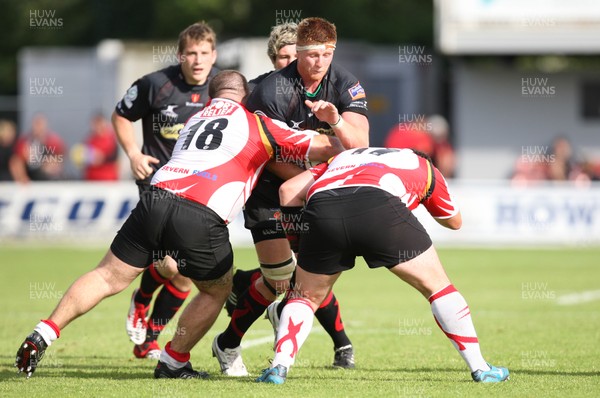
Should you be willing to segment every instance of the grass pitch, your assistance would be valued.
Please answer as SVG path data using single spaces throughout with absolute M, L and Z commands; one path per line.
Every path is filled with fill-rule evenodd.
M 366 396 L 381 397 L 522 397 L 596 397 L 600 388 L 600 299 L 600 248 L 552 250 L 439 250 L 440 256 L 451 279 L 469 303 L 484 356 L 492 364 L 509 367 L 511 378 L 507 383 L 488 385 L 472 383 L 467 367 L 433 320 L 427 301 L 414 290 L 385 270 L 369 270 L 361 260 L 355 269 L 342 275 L 335 287 L 347 331 L 355 347 L 357 369 L 337 370 L 330 368 L 333 357 L 332 342 L 316 322 L 311 335 L 301 350 L 285 384 L 281 386 L 259 384 L 252 382 L 272 356 L 272 331 L 267 320 L 259 320 L 245 337 L 244 361 L 253 377 L 232 379 L 220 376 L 218 363 L 211 356 L 210 345 L 214 336 L 225 328 L 228 319 L 224 311 L 211 331 L 192 351 L 192 363 L 196 369 L 210 371 L 211 380 L 153 380 L 155 361 L 135 359 L 124 326 L 130 295 L 137 282 L 125 291 L 104 301 L 89 313 L 72 323 L 49 349 L 33 377 L 28 380 L 15 374 L 14 357 L 19 344 L 41 318 L 46 318 L 73 280 L 96 264 L 104 254 L 104 250 L 9 248 L 0 248 L 2 276 L 0 280 L 0 301 L 2 308 L 2 326 L 0 330 L 0 397 L 82 396 L 105 397 L 271 397 L 275 396 L 320 397 Z M 243 269 L 253 268 L 257 263 L 254 251 L 237 249 L 236 266 Z M 177 324 L 172 321 L 159 340 L 162 346 L 173 336 Z

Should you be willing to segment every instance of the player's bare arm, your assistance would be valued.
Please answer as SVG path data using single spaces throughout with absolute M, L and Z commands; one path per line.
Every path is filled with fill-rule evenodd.
M 336 106 L 329 102 L 321 100 L 314 102 L 306 99 L 305 103 L 311 110 L 318 119 L 329 124 L 346 149 L 364 147 L 369 147 L 369 124 L 366 116 L 353 112 L 344 112 L 340 115 Z
M 113 112 L 111 120 L 119 142 L 121 146 L 130 160 L 130 165 L 135 179 L 141 180 L 146 178 L 152 174 L 153 170 L 150 164 L 159 164 L 159 160 L 151 156 L 143 154 L 136 142 L 133 126 L 132 122 L 114 112 Z
M 310 170 L 306 170 L 282 184 L 279 190 L 280 202 L 281 206 L 303 206 L 308 190 L 315 180 L 313 175 Z
M 272 173 L 283 180 L 287 180 L 303 172 L 304 170 L 298 166 L 294 164 L 285 162 L 281 162 L 276 160 L 270 160 L 265 167 L 265 168 Z
M 453 230 L 457 230 L 461 228 L 462 224 L 462 217 L 460 212 L 457 213 L 457 214 L 449 218 L 442 219 L 438 218 L 434 218 L 439 224 L 445 227 Z
M 342 152 L 344 149 L 342 142 L 338 138 L 321 134 L 320 134 L 313 137 L 310 149 L 308 156 L 309 160 L 314 161 L 326 161 L 330 158 Z

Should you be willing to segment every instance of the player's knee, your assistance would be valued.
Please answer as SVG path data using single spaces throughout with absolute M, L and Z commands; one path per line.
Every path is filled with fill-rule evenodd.
M 216 279 L 204 281 L 200 281 L 194 280 L 193 282 L 200 291 L 201 293 L 206 294 L 211 296 L 215 299 L 224 302 L 230 294 L 232 286 L 232 281 L 233 273 L 231 268 L 222 276 Z
M 282 262 L 275 264 L 270 264 L 260 263 L 260 267 L 262 275 L 270 281 L 277 283 L 281 281 L 289 281 L 295 269 L 296 265 L 296 261 L 294 255 L 288 259 Z

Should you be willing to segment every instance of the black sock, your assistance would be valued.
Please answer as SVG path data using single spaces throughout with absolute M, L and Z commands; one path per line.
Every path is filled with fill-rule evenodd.
M 156 270 L 153 262 L 143 273 L 141 278 L 140 287 L 137 293 L 134 298 L 134 301 L 139 304 L 143 304 L 144 306 L 148 306 L 152 299 L 153 294 L 156 290 L 160 286 L 168 281 L 168 279 L 162 277 Z
M 288 290 L 281 301 L 277 305 L 276 310 L 279 318 L 281 318 L 281 315 L 284 307 L 288 301 L 289 299 L 289 294 L 290 290 Z
M 237 304 L 227 328 L 218 338 L 218 344 L 221 349 L 238 347 L 241 343 L 242 337 L 254 322 L 264 313 L 270 302 L 260 294 L 253 283 L 250 287 L 242 293 L 238 299 Z
M 336 349 L 344 346 L 351 345 L 351 342 L 347 335 L 346 335 L 339 308 L 338 302 L 333 292 L 330 292 L 321 305 L 315 312 L 315 316 L 328 334 L 329 334 L 333 341 L 335 350 Z
M 241 296 L 250 286 L 253 282 L 261 276 L 261 272 L 259 268 L 247 271 L 241 270 L 236 270 L 233 277 L 233 283 L 232 290 L 227 299 L 225 305 L 226 310 L 229 317 L 231 317 L 234 310 L 237 304 L 238 296 Z
M 148 321 L 148 325 L 146 338 L 146 342 L 157 340 L 161 332 L 167 324 L 174 316 L 190 293 L 189 291 L 185 292 L 178 290 L 169 280 L 161 290 L 156 299 L 151 316 Z
M 347 345 L 351 345 L 351 341 L 346 334 L 342 320 L 338 302 L 333 292 L 330 292 L 321 305 L 315 312 L 315 316 L 324 329 L 330 336 L 334 344 L 334 349 L 336 349 Z M 276 308 L 279 318 L 280 318 L 284 307 L 287 302 L 294 294 L 292 290 L 288 290 L 285 296 Z
M 242 293 L 247 290 L 250 286 L 257 278 L 261 276 L 260 268 L 249 270 L 236 270 L 236 271 L 233 277 L 233 284 L 236 290 L 240 293 Z

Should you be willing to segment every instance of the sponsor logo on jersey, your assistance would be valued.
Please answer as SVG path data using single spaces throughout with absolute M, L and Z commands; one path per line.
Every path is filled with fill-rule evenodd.
M 177 140 L 179 136 L 181 130 L 183 129 L 184 125 L 183 123 L 179 123 L 171 126 L 165 126 L 161 127 L 160 131 L 160 135 L 164 138 L 170 140 Z
M 188 107 L 193 107 L 200 108 L 204 107 L 205 103 L 204 102 L 200 102 L 201 98 L 201 94 L 199 93 L 192 93 L 191 96 L 191 103 L 190 101 L 186 101 L 185 105 Z
M 167 105 L 167 108 L 160 111 L 161 113 L 162 114 L 170 118 L 174 118 L 174 119 L 178 117 L 178 114 L 173 110 L 179 106 L 174 104 L 173 104 L 171 105 Z
M 204 117 L 227 116 L 231 115 L 238 109 L 238 105 L 233 102 L 217 100 L 212 102 L 209 106 L 203 109 L 201 115 Z
M 134 102 L 138 95 L 138 89 L 136 85 L 132 85 L 127 91 L 122 101 L 127 108 L 131 108 L 132 106 L 133 100 Z
M 348 108 L 353 107 L 367 109 L 367 101 L 365 100 L 361 100 L 359 101 L 355 101 L 351 102 L 348 106 Z
M 166 165 L 162 167 L 162 170 L 165 171 L 176 173 L 190 174 L 190 169 L 186 168 L 169 166 L 170 165 Z
M 297 122 L 293 120 L 290 119 L 291 126 L 289 126 L 293 129 L 300 129 L 300 124 L 304 122 L 304 120 L 298 121 Z
M 214 181 L 215 181 L 218 179 L 218 175 L 205 170 L 194 170 L 193 174 L 200 177 Z
M 349 93 L 353 101 L 361 98 L 365 98 L 366 96 L 365 92 L 363 88 L 360 84 L 360 82 L 357 82 L 354 86 L 349 89 L 348 90 Z
M 200 108 L 204 107 L 205 104 L 203 102 L 197 103 L 186 101 L 185 106 L 190 107 Z

